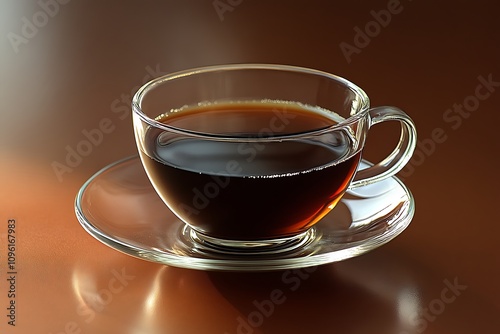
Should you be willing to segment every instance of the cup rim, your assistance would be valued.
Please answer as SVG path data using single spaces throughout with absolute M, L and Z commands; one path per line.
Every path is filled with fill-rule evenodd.
M 340 129 L 353 124 L 366 117 L 370 108 L 370 101 L 368 95 L 360 87 L 348 80 L 340 76 L 323 71 L 315 69 L 291 65 L 256 63 L 236 63 L 232 64 L 215 65 L 192 68 L 174 72 L 154 78 L 142 85 L 134 95 L 132 101 L 132 112 L 144 122 L 156 128 L 181 134 L 209 139 L 212 138 L 234 140 L 250 139 L 259 141 L 269 139 L 278 140 L 286 138 L 293 138 L 299 136 L 319 135 L 323 133 Z M 276 135 L 269 137 L 263 136 L 259 138 L 244 138 L 232 135 L 208 133 L 189 130 L 177 127 L 160 122 L 150 117 L 143 112 L 141 106 L 141 102 L 148 92 L 158 86 L 165 82 L 193 75 L 219 71 L 243 70 L 250 69 L 270 70 L 310 74 L 317 76 L 325 77 L 343 84 L 360 98 L 361 102 L 358 111 L 354 114 L 340 122 L 323 128 L 306 131 L 294 134 Z

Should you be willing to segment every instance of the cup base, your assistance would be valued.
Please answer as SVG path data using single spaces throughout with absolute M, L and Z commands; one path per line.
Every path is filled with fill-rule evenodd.
M 281 254 L 297 250 L 311 243 L 316 237 L 316 231 L 313 226 L 306 231 L 296 235 L 288 237 L 262 240 L 235 240 L 221 239 L 208 236 L 196 231 L 192 228 L 186 225 L 182 234 L 189 237 L 193 242 L 197 248 L 206 252 L 236 255 L 240 256 L 249 255 L 266 255 Z

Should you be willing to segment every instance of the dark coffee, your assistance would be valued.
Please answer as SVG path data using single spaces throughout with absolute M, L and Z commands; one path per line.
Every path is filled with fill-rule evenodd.
M 168 125 L 193 132 L 213 133 L 211 139 L 151 128 L 146 133 L 143 147 L 139 149 L 145 168 L 157 191 L 173 212 L 199 232 L 221 239 L 244 240 L 268 239 L 294 235 L 307 229 L 328 213 L 344 193 L 354 175 L 361 155 L 360 151 L 354 151 L 350 131 L 339 131 L 290 139 L 272 137 L 302 133 L 315 129 L 323 129 L 340 121 L 333 113 L 304 107 L 298 104 L 270 102 L 235 103 L 215 104 L 183 109 L 159 116 L 156 120 Z M 237 139 L 228 140 L 223 136 L 230 136 Z

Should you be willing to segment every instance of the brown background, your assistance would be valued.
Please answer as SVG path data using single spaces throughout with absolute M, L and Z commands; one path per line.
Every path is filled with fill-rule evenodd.
M 356 28 L 373 27 L 374 15 L 397 3 L 393 1 L 305 1 L 219 0 L 232 8 L 219 16 L 212 1 L 93 1 L 75 0 L 55 6 L 56 1 L 42 0 L 53 16 L 39 14 L 43 7 L 38 2 L 6 0 L 0 4 L 0 327 L 1 333 L 334 333 L 498 333 L 500 327 L 499 190 L 498 173 L 500 84 L 492 85 L 489 96 L 471 108 L 470 116 L 446 120 L 447 110 L 465 102 L 473 102 L 481 77 L 500 83 L 499 6 L 493 1 L 446 1 L 402 0 L 387 25 L 371 32 L 372 37 L 347 59 L 340 48 L 341 42 L 356 46 Z M 411 226 L 391 243 L 358 258 L 321 267 L 312 273 L 295 272 L 293 284 L 284 281 L 281 272 L 262 274 L 207 273 L 162 266 L 123 255 L 96 241 L 81 228 L 73 214 L 73 200 L 81 184 L 101 167 L 135 152 L 128 106 L 131 94 L 149 77 L 197 66 L 243 62 L 282 63 L 316 68 L 343 76 L 363 87 L 375 105 L 395 105 L 405 110 L 417 123 L 420 145 L 414 159 L 402 175 L 416 198 L 417 211 Z M 54 162 L 64 163 L 67 146 L 74 148 L 85 137 L 81 131 L 95 129 L 103 119 L 110 119 L 114 128 L 72 171 L 57 176 L 53 169 Z M 7 219 L 16 219 L 16 327 L 8 326 Z M 274 289 L 285 291 L 284 299 L 257 328 L 243 328 L 241 324 Z M 393 127 L 373 129 L 365 158 L 372 160 L 384 155 L 395 140 Z M 17 44 L 12 42 L 14 34 L 22 36 L 24 26 L 35 20 L 40 26 L 35 30 L 24 27 L 30 37 Z M 435 128 L 447 140 L 431 141 Z M 451 294 L 449 284 L 461 287 Z

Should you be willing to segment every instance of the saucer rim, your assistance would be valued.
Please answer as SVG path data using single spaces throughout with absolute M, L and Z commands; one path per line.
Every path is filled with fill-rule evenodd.
M 327 264 L 342 261 L 362 255 L 386 244 L 398 236 L 410 225 L 415 213 L 415 202 L 413 194 L 401 180 L 395 176 L 390 177 L 401 187 L 408 199 L 403 202 L 405 209 L 398 210 L 399 215 L 391 215 L 391 219 L 400 219 L 398 223 L 393 223 L 381 233 L 369 237 L 352 243 L 350 247 L 323 254 L 314 254 L 302 258 L 310 261 L 291 261 L 287 258 L 241 260 L 237 261 L 233 258 L 222 259 L 218 258 L 209 259 L 200 257 L 183 256 L 161 252 L 146 248 L 139 247 L 121 240 L 116 239 L 111 235 L 98 228 L 83 212 L 82 201 L 84 193 L 98 177 L 118 166 L 136 160 L 140 161 L 139 155 L 133 155 L 118 160 L 103 167 L 86 180 L 77 192 L 74 203 L 75 214 L 82 228 L 93 237 L 107 246 L 122 253 L 140 259 L 156 263 L 189 269 L 216 271 L 244 271 L 248 272 L 281 270 L 303 268 Z M 363 159 L 362 162 L 368 165 L 373 164 Z M 369 247 L 362 247 L 369 243 Z M 366 186 L 356 188 L 361 189 Z

